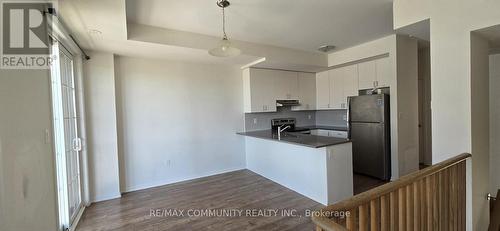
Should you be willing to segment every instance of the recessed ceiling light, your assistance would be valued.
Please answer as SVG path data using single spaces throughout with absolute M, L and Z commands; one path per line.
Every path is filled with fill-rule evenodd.
M 325 45 L 321 46 L 317 49 L 322 52 L 327 53 L 335 49 L 336 47 L 333 45 Z

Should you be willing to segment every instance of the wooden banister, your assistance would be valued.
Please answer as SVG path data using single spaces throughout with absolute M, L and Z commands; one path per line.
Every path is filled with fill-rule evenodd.
M 499 189 L 496 196 L 496 200 L 493 203 L 493 208 L 491 212 L 490 219 L 490 223 L 488 231 L 499 231 L 500 229 L 500 191 Z
M 472 156 L 468 154 L 462 154 L 442 162 L 402 177 L 399 179 L 324 208 L 313 214 L 312 219 L 317 226 L 316 231 L 324 231 L 369 230 L 373 231 L 380 230 L 465 230 L 465 175 L 466 169 L 465 160 Z M 328 214 L 335 214 L 339 212 L 349 212 L 346 217 L 338 217 L 328 216 Z

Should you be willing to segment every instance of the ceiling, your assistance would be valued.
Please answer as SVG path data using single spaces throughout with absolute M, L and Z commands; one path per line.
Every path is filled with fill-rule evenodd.
M 315 72 L 324 68 L 328 65 L 327 55 L 316 50 L 321 44 L 336 44 L 338 50 L 373 40 L 395 32 L 392 29 L 392 0 L 274 0 L 270 1 L 258 0 L 232 0 L 230 7 L 227 11 L 227 32 L 235 46 L 242 50 L 242 55 L 230 58 L 218 58 L 207 55 L 207 51 L 219 43 L 221 36 L 221 12 L 213 0 L 185 0 L 181 1 L 161 0 L 64 0 L 58 2 L 58 14 L 69 27 L 73 35 L 84 49 L 96 51 L 103 51 L 119 55 L 159 59 L 176 60 L 192 62 L 229 65 L 244 67 L 249 66 Z M 98 30 L 99 34 L 89 33 Z
M 255 43 L 315 52 L 319 46 L 327 44 L 334 45 L 341 49 L 367 42 L 384 36 L 393 33 L 392 16 L 392 0 L 271 0 L 231 0 L 231 5 L 226 11 L 228 36 L 232 39 Z M 126 17 L 128 23 L 134 23 L 213 36 L 221 36 L 221 10 L 215 5 L 216 0 L 185 0 L 181 1 L 165 0 L 126 0 Z

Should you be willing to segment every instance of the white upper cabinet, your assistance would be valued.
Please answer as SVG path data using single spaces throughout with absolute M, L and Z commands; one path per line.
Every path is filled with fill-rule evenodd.
M 330 94 L 331 96 L 331 108 L 336 109 L 347 109 L 347 98 L 351 96 L 358 96 L 358 65 L 351 65 L 331 70 L 330 73 L 331 82 L 333 89 Z
M 311 73 L 300 73 L 292 71 L 287 71 L 266 69 L 248 68 L 243 70 L 244 109 L 245 113 L 260 112 L 276 112 L 276 100 L 286 100 L 290 99 L 295 100 L 299 100 L 299 102 L 303 103 L 304 107 L 298 107 L 293 110 L 311 110 L 315 109 L 316 88 L 315 81 L 315 75 Z
M 359 87 L 358 86 L 358 66 L 356 65 L 350 65 L 352 66 L 347 66 L 343 68 L 343 77 L 344 93 L 343 102 L 342 108 L 347 108 L 347 98 L 353 96 L 358 96 Z
M 364 62 L 358 64 L 359 75 L 358 76 L 359 80 L 358 83 L 359 89 L 369 89 L 373 88 L 376 80 L 376 61 L 374 60 L 372 61 Z
M 390 87 L 391 83 L 391 75 L 392 77 L 391 71 L 390 58 L 388 57 L 387 57 L 375 60 L 376 62 L 376 74 L 377 82 L 376 82 L 378 87 Z
M 386 57 L 358 64 L 359 76 L 359 89 L 370 89 L 376 87 L 390 87 L 391 81 L 391 69 L 390 61 L 389 57 Z
M 298 73 L 290 71 L 272 70 L 265 70 L 272 73 L 274 81 L 275 94 L 275 98 L 281 100 L 293 99 L 297 100 L 299 98 L 298 93 L 299 95 L 298 78 Z
M 325 72 L 320 72 L 316 74 L 316 105 L 317 109 L 329 109 L 330 107 L 330 84 L 329 71 L 323 71 Z
M 317 103 L 317 109 L 347 109 L 347 97 L 352 96 L 358 96 L 358 69 L 357 65 L 351 65 L 343 67 L 330 70 L 331 71 L 317 73 L 316 77 Z
M 344 100 L 344 79 L 343 81 L 344 76 L 344 72 L 343 68 L 336 68 L 338 69 L 333 69 L 329 71 L 330 83 L 330 108 L 334 109 L 338 109 L 342 108 Z
M 298 75 L 298 97 L 300 104 L 300 106 L 296 106 L 292 107 L 292 110 L 315 110 L 316 108 L 316 78 L 314 73 L 307 73 L 299 72 Z
M 276 111 L 276 102 L 274 85 L 275 81 L 274 80 L 272 71 L 268 70 L 250 68 L 243 71 L 244 97 L 244 110 L 246 113 L 253 112 L 272 112 Z

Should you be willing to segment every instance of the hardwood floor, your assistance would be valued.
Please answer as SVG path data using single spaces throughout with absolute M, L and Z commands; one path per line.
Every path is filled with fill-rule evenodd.
M 382 185 L 388 182 L 379 179 L 359 174 L 354 174 L 353 185 L 354 183 L 354 193 L 355 195 L 363 192 Z
M 173 230 L 177 231 L 184 230 L 314 230 L 309 217 L 303 216 L 306 209 L 315 210 L 323 207 L 314 201 L 275 183 L 248 170 L 243 170 L 174 184 L 123 194 L 122 198 L 96 203 L 87 208 L 78 226 L 77 231 L 98 230 Z M 224 209 L 228 211 L 232 209 L 243 211 L 242 216 L 224 217 L 191 217 L 186 214 L 189 209 Z M 263 217 L 249 217 L 244 214 L 254 209 L 260 209 L 264 210 L 273 209 L 297 209 L 296 213 L 302 217 L 271 216 Z M 158 217 L 150 216 L 151 209 L 173 209 L 184 210 L 184 216 L 170 216 Z M 274 215 L 272 214 L 260 214 L 264 215 Z
M 218 230 L 315 230 L 310 218 L 304 215 L 307 209 L 313 211 L 319 209 L 323 206 L 312 200 L 267 179 L 247 170 L 232 172 L 168 185 L 124 194 L 121 198 L 92 204 L 84 213 L 76 231 L 113 230 L 122 230 L 126 231 L 147 230 L 155 231 L 166 230 Z M 379 184 L 371 179 L 364 177 L 355 176 L 355 193 Z M 218 212 L 217 216 L 195 216 L 201 211 L 208 211 Z M 282 212 L 294 211 L 295 216 L 283 216 Z M 268 210 L 277 209 L 277 215 Z M 152 216 L 151 212 L 155 213 L 161 216 Z M 220 216 L 224 210 L 226 216 Z

